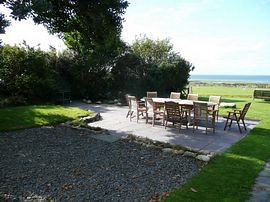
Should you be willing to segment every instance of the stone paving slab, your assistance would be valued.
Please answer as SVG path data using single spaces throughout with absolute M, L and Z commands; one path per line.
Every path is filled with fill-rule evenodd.
M 116 141 L 120 139 L 116 136 L 110 135 L 101 134 L 97 134 L 99 135 L 92 135 L 93 138 L 105 141 L 106 142 L 111 142 L 111 143 Z
M 142 137 L 151 138 L 149 139 L 160 141 L 167 142 L 171 144 L 179 144 L 183 146 L 188 147 L 199 150 L 207 150 L 219 153 L 223 152 L 233 144 L 243 138 L 251 129 L 255 127 L 258 122 L 254 121 L 246 121 L 248 132 L 241 134 L 236 125 L 232 125 L 231 129 L 225 131 L 223 130 L 225 121 L 221 116 L 216 125 L 216 131 L 214 134 L 210 128 L 207 134 L 205 134 L 205 128 L 201 127 L 193 133 L 192 126 L 187 129 L 183 125 L 181 130 L 179 132 L 179 128 L 175 128 L 169 125 L 166 130 L 161 124 L 162 120 L 159 120 L 155 126 L 152 126 L 151 121 L 147 124 L 145 123 L 145 119 L 140 118 L 137 124 L 136 117 L 134 117 L 131 122 L 126 116 L 128 108 L 124 106 L 109 105 L 103 104 L 98 105 L 96 104 L 87 104 L 79 102 L 75 102 L 68 106 L 73 106 L 91 110 L 101 114 L 102 120 L 90 124 L 91 126 L 96 127 L 100 127 L 108 130 L 110 134 L 118 138 L 124 138 L 131 134 Z
M 250 199 L 245 202 L 270 202 L 270 161 L 267 163 L 266 164 L 264 170 L 260 172 L 259 176 L 256 179 L 256 181 L 252 191 L 251 194 L 252 195 Z

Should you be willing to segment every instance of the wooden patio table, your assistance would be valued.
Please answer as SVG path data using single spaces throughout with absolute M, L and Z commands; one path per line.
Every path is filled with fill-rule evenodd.
M 172 101 L 177 103 L 182 106 L 194 107 L 193 106 L 193 102 L 195 101 L 191 100 L 179 99 L 163 98 L 152 98 L 153 102 L 157 104 L 158 105 L 164 105 L 166 101 L 167 102 Z M 196 101 L 196 102 L 207 103 L 208 108 L 209 107 L 212 107 L 218 104 L 213 102 L 200 101 Z
M 188 111 L 188 121 L 191 125 L 191 111 L 193 108 L 193 100 L 179 99 L 163 98 L 152 98 L 153 102 L 157 108 L 159 108 L 164 107 L 165 103 L 170 101 L 178 103 L 179 105 Z M 209 107 L 212 107 L 214 110 L 214 106 L 218 104 L 218 103 L 203 101 L 197 101 L 195 102 L 207 103 L 208 108 Z

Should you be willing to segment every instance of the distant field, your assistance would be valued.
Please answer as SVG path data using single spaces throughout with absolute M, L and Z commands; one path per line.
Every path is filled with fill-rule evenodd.
M 270 82 L 248 82 L 230 81 L 190 81 L 190 85 L 193 86 L 220 86 L 237 87 L 244 87 L 261 88 L 270 88 Z
M 192 92 L 194 93 L 198 93 L 200 97 L 201 96 L 219 95 L 225 97 L 234 97 L 251 98 L 253 97 L 253 93 L 255 89 L 259 89 L 257 88 L 246 88 L 232 87 L 214 86 L 192 86 Z
M 255 89 L 266 89 L 270 90 L 270 83 L 243 83 L 235 82 L 237 83 L 231 82 L 191 82 L 190 85 L 193 93 L 198 93 L 200 97 L 207 97 L 211 95 L 219 95 L 223 97 L 227 97 L 236 98 L 234 97 L 241 98 L 253 98 L 253 93 Z
M 214 86 L 192 86 L 192 92 L 194 93 L 198 93 L 199 95 L 199 99 L 202 100 L 208 100 L 209 96 L 212 95 L 217 95 L 221 96 L 221 102 L 229 102 L 236 103 L 237 108 L 241 108 L 243 107 L 245 103 L 250 102 L 252 103 L 251 107 L 247 115 L 248 118 L 255 119 L 261 119 L 261 117 L 265 116 L 269 116 L 267 112 L 267 114 L 262 113 L 269 107 L 270 101 L 265 101 L 262 99 L 254 99 L 253 101 L 253 91 L 256 89 L 260 89 L 258 88 L 250 88 L 236 87 Z M 227 115 L 229 109 L 221 107 L 220 110 L 220 115 Z

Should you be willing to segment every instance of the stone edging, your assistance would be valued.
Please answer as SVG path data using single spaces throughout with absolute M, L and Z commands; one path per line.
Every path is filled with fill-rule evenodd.
M 155 148 L 160 149 L 164 152 L 167 153 L 171 153 L 178 154 L 189 157 L 192 157 L 204 162 L 209 162 L 211 158 L 218 154 L 207 150 L 197 150 L 190 148 L 184 147 L 180 145 L 174 145 L 167 143 L 158 141 L 154 141 L 147 138 L 138 137 L 130 134 L 127 138 L 128 139 L 135 142 L 147 147 Z
M 154 148 L 160 149 L 165 153 L 170 153 L 179 154 L 188 157 L 192 157 L 197 159 L 203 162 L 208 162 L 218 153 L 207 151 L 209 150 L 197 150 L 192 148 L 186 147 L 184 147 L 180 145 L 174 145 L 167 143 L 158 141 L 154 141 L 150 139 L 136 136 L 129 134 L 127 138 L 125 139 L 132 141 L 133 141 L 144 146 Z M 88 125 L 88 123 L 98 121 L 102 119 L 101 114 L 97 113 L 91 116 L 84 117 L 78 120 L 70 121 L 60 124 L 60 126 L 69 127 L 73 128 L 74 129 L 84 130 L 88 130 L 96 134 L 103 134 L 110 135 L 109 131 L 99 127 L 93 127 Z

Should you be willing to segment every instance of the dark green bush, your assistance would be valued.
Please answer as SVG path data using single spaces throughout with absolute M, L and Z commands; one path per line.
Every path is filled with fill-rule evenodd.
M 110 81 L 109 72 L 108 68 L 99 67 L 95 66 L 92 62 L 82 56 L 75 53 L 75 52 L 68 50 L 70 51 L 66 51 L 59 55 L 58 60 L 57 66 L 57 70 L 61 76 L 62 84 L 66 84 L 62 88 L 70 88 L 73 98 L 85 98 L 90 99 L 94 101 L 101 99 L 107 99 L 110 95 Z
M 147 91 L 158 91 L 158 96 L 168 96 L 171 91 L 181 91 L 188 83 L 189 74 L 194 68 L 194 66 L 183 58 L 178 54 L 172 51 L 172 46 L 168 40 L 159 40 L 155 41 L 147 38 L 137 39 L 131 46 L 130 50 L 125 54 L 117 59 L 111 71 L 112 77 L 113 92 L 120 92 L 121 97 L 125 94 L 132 94 L 141 97 L 145 96 Z
M 25 102 L 30 103 L 36 103 L 49 101 L 53 100 L 54 95 L 57 90 L 55 81 L 52 77 L 54 71 L 53 66 L 50 66 L 50 58 L 49 54 L 38 49 L 36 50 L 27 46 L 25 47 L 21 47 L 5 45 L 5 46 L 0 47 L 0 95 L 3 97 L 22 97 Z M 16 103 L 11 100 L 10 103 Z
M 71 50 L 67 50 L 59 54 L 52 48 L 48 53 L 25 45 L 21 47 L 5 45 L 0 48 L 0 87 L 1 105 L 9 105 L 31 103 L 31 104 L 57 101 L 57 96 L 59 91 L 71 91 L 71 99 L 86 98 L 93 101 L 102 100 L 111 100 L 117 98 L 123 98 L 126 93 L 131 94 L 141 97 L 145 96 L 147 91 L 158 91 L 159 96 L 167 96 L 172 91 L 181 91 L 187 85 L 190 71 L 194 69 L 193 65 L 187 61 L 178 54 L 172 51 L 172 45 L 167 40 L 154 41 L 150 39 L 144 38 L 135 42 L 126 53 L 114 58 L 101 60 L 102 56 L 98 57 L 100 61 L 93 60 L 93 55 L 84 55 Z

